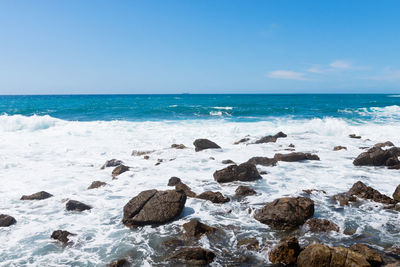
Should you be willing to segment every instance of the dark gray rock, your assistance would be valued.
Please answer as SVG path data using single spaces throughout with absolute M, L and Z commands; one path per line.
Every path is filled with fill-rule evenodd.
M 274 159 L 278 161 L 292 162 L 308 160 L 320 160 L 318 156 L 314 154 L 309 153 L 297 152 L 291 152 L 293 153 L 283 154 L 277 153 L 274 155 Z
M 259 144 L 272 142 L 276 142 L 278 138 L 284 138 L 288 136 L 282 132 L 280 132 L 278 133 L 273 136 L 269 135 L 269 136 L 262 137 L 261 139 L 255 141 L 255 144 Z
M 214 260 L 215 256 L 216 255 L 212 252 L 208 250 L 198 247 L 192 247 L 188 248 L 184 248 L 180 249 L 176 252 L 170 257 L 167 260 L 179 262 L 186 264 L 188 265 L 186 266 L 202 265 L 206 265 L 210 263 Z
M 220 163 L 225 164 L 235 164 L 235 162 L 229 159 L 227 160 L 222 160 L 222 162 Z
M 112 177 L 114 178 L 127 171 L 129 171 L 130 168 L 124 165 L 121 165 L 117 167 L 112 171 Z
M 389 149 L 385 150 L 379 147 L 372 147 L 367 151 L 360 154 L 352 163 L 356 166 L 387 166 L 391 167 L 400 165 L 400 160 L 399 162 L 398 158 L 400 155 L 400 148 L 396 147 L 393 147 Z
M 168 182 L 168 186 L 174 186 L 180 183 L 181 183 L 181 179 L 177 177 L 171 177 Z
M 194 219 L 189 222 L 184 224 L 183 223 L 183 227 L 187 236 L 199 238 L 204 234 L 209 234 L 216 231 L 217 229 L 213 227 L 211 227 L 202 223 L 196 219 Z
M 395 204 L 395 201 L 389 197 L 372 188 L 372 187 L 367 186 L 363 183 L 361 181 L 357 181 L 352 187 L 349 191 L 348 193 L 349 195 L 356 196 L 363 199 L 367 199 L 371 200 L 385 204 Z
M 92 184 L 88 187 L 89 191 L 90 189 L 94 189 L 107 185 L 107 183 L 100 181 L 93 181 Z
M 221 148 L 220 146 L 213 142 L 207 139 L 196 139 L 193 144 L 194 144 L 196 152 L 207 149 L 217 149 Z
M 243 197 L 253 195 L 257 194 L 256 193 L 256 191 L 248 186 L 242 186 L 242 185 L 238 187 L 235 191 L 235 196 L 238 197 Z
M 35 193 L 31 195 L 23 195 L 21 198 L 21 200 L 41 200 L 49 198 L 53 196 L 53 195 L 49 193 L 44 191 L 40 191 L 40 192 Z
M 92 207 L 81 202 L 74 200 L 69 200 L 66 204 L 66 209 L 69 211 L 79 211 L 79 212 L 92 209 Z
M 100 168 L 103 169 L 104 169 L 108 167 L 116 167 L 124 163 L 120 160 L 115 159 L 111 159 L 111 160 L 106 161 L 104 165 Z
M 223 196 L 223 194 L 217 191 L 218 192 L 209 191 L 205 191 L 197 196 L 197 198 L 210 201 L 213 203 L 217 203 L 217 204 L 229 202 L 231 200 L 227 197 Z
M 256 165 L 269 166 L 276 166 L 277 162 L 277 160 L 273 158 L 263 157 L 252 157 L 246 162 L 248 163 Z
M 59 241 L 65 244 L 67 244 L 69 241 L 68 236 L 72 235 L 72 236 L 76 235 L 66 231 L 61 230 L 57 230 L 52 233 L 51 238 Z
M 4 214 L 0 214 L 0 227 L 8 227 L 16 223 L 16 221 L 14 217 Z
M 247 163 L 243 163 L 239 165 L 231 165 L 223 169 L 215 171 L 213 175 L 215 180 L 220 183 L 223 183 L 235 181 L 252 181 L 257 180 L 262 178 L 254 164 Z
M 184 149 L 187 147 L 183 144 L 173 144 L 172 143 L 171 148 L 178 149 Z

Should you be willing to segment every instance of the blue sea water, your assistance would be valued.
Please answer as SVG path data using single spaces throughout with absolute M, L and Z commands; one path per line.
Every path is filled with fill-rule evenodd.
M 396 95 L 372 94 L 303 94 L 289 95 L 261 94 L 203 95 L 181 94 L 179 95 L 48 95 L 26 96 L 0 96 L 0 114 L 29 116 L 34 115 L 46 115 L 65 120 L 83 121 L 110 120 L 144 121 L 151 120 L 185 120 L 222 118 L 233 121 L 257 121 L 273 117 L 289 117 L 293 119 L 323 118 L 325 117 L 342 118 L 356 121 L 393 119 L 400 104 L 400 97 Z

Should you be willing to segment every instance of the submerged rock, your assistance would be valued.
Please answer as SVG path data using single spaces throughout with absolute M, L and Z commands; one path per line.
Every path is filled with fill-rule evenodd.
M 340 206 L 345 206 L 349 205 L 349 202 L 356 202 L 357 200 L 357 198 L 347 193 L 340 193 L 335 195 L 334 195 L 331 197 L 333 201 L 338 202 Z
M 210 263 L 214 260 L 215 256 L 216 255 L 212 252 L 208 250 L 204 249 L 200 247 L 193 247 L 189 248 L 184 248 L 180 249 L 176 252 L 170 257 L 167 260 L 180 262 L 182 263 L 190 265 L 188 266 L 195 265 L 206 265 Z
M 301 191 L 303 191 L 303 192 L 309 195 L 313 194 L 314 192 L 326 194 L 326 191 L 317 189 L 306 189 Z
M 243 247 L 244 247 L 248 250 L 256 251 L 259 250 L 260 247 L 259 242 L 256 238 L 247 238 L 239 240 L 238 239 L 237 246 L 238 248 Z
M 125 259 L 117 259 L 106 265 L 108 267 L 126 267 L 130 266 L 130 263 Z
M 217 149 L 221 148 L 220 146 L 213 142 L 207 139 L 196 139 L 193 144 L 195 146 L 195 150 L 196 152 L 207 149 Z
M 213 175 L 215 180 L 220 183 L 223 183 L 235 181 L 252 181 L 257 180 L 262 178 L 254 164 L 247 163 L 243 163 L 239 165 L 231 165 L 223 169 L 215 171 Z
M 0 227 L 8 227 L 16 223 L 17 222 L 14 217 L 13 217 L 9 215 L 4 214 L 0 214 Z
M 339 226 L 332 222 L 326 219 L 321 219 L 314 218 L 307 220 L 306 223 L 310 229 L 311 232 L 325 232 L 334 231 L 339 232 Z
M 293 162 L 307 160 L 320 160 L 318 156 L 314 154 L 309 153 L 297 152 L 291 152 L 293 153 L 283 154 L 277 153 L 274 155 L 274 159 L 278 161 Z
M 87 190 L 94 189 L 107 185 L 107 183 L 100 181 L 93 181 L 92 184 L 87 188 L 89 189 Z
M 251 157 L 247 162 L 247 163 L 256 165 L 269 166 L 276 166 L 277 162 L 277 160 L 273 158 L 263 157 Z
M 181 179 L 177 177 L 173 176 L 175 177 L 171 177 L 168 182 L 168 186 L 174 186 L 180 183 L 181 183 Z
M 187 198 L 184 192 L 173 190 L 159 191 L 155 189 L 144 191 L 131 199 L 123 208 L 123 223 L 129 227 L 134 227 L 148 225 L 158 225 L 170 222 L 180 216 L 183 210 Z
M 167 239 L 162 242 L 163 246 L 164 246 L 168 248 L 177 249 L 175 248 L 180 247 L 184 246 L 184 242 L 182 240 L 174 238 L 169 238 Z
M 335 151 L 343 150 L 347 150 L 347 147 L 343 146 L 336 146 L 332 149 Z
M 187 147 L 183 144 L 173 144 L 172 143 L 171 148 L 178 149 L 184 149 Z
M 234 141 L 234 145 L 236 145 L 242 143 L 248 142 L 250 139 L 251 138 L 246 137 L 244 138 L 243 138 L 235 142 Z
M 65 244 L 67 244 L 69 241 L 68 236 L 72 235 L 72 236 L 76 235 L 66 231 L 61 230 L 57 230 L 52 233 L 51 238 L 59 241 Z
M 231 200 L 227 197 L 224 197 L 223 194 L 217 191 L 218 192 L 209 191 L 205 191 L 197 196 L 197 198 L 210 201 L 213 203 L 217 203 L 217 204 L 229 202 Z
M 280 240 L 280 241 L 269 253 L 269 260 L 274 264 L 285 264 L 287 265 L 295 263 L 297 260 L 298 255 L 299 255 L 301 250 L 300 246 L 296 237 L 284 237 L 284 238 Z
M 385 150 L 379 147 L 372 147 L 367 151 L 360 154 L 353 162 L 354 166 L 385 166 L 394 167 L 400 165 L 400 162 L 398 158 L 400 155 L 400 148 L 396 147 L 393 147 L 389 149 Z
M 283 197 L 285 198 L 280 198 L 268 203 L 261 209 L 257 211 L 255 215 L 255 219 L 276 229 L 281 230 L 288 230 L 293 229 L 303 224 L 309 218 L 313 216 L 314 212 L 314 202 L 310 198 L 302 197 Z
M 255 141 L 255 144 L 259 144 L 272 142 L 276 142 L 278 138 L 284 138 L 288 136 L 282 132 L 280 132 L 272 136 L 271 135 L 263 137 Z
M 141 156 L 149 154 L 154 152 L 154 150 L 142 151 L 137 150 L 133 150 L 131 155 L 134 156 Z
M 41 200 L 49 198 L 53 196 L 53 195 L 49 193 L 44 191 L 40 191 L 40 192 L 35 193 L 31 195 L 23 195 L 21 198 L 21 200 Z
M 104 165 L 100 168 L 103 169 L 104 169 L 108 167 L 116 167 L 123 164 L 124 163 L 120 160 L 115 159 L 111 159 L 111 160 L 106 161 Z
M 371 264 L 371 267 L 378 267 L 382 265 L 383 264 L 383 260 L 381 256 L 377 252 L 370 248 L 364 245 L 360 244 L 353 244 L 349 249 L 358 253 L 365 257 L 367 261 Z
M 124 165 L 121 165 L 117 167 L 112 171 L 112 177 L 114 178 L 123 173 L 127 171 L 129 171 L 130 168 Z
M 187 236 L 199 238 L 204 234 L 208 234 L 216 231 L 218 229 L 209 226 L 202 223 L 196 219 L 194 219 L 189 222 L 184 224 L 183 223 L 183 227 Z
M 354 196 L 356 196 L 360 198 L 372 200 L 376 202 L 379 202 L 385 204 L 394 204 L 395 202 L 389 197 L 380 193 L 380 192 L 376 190 L 371 187 L 365 185 L 365 184 L 360 181 L 357 181 L 352 187 L 349 191 L 348 194 Z
M 222 162 L 220 163 L 225 164 L 235 164 L 235 162 L 229 159 L 227 160 L 222 160 Z
M 393 198 L 395 202 L 400 202 L 400 183 L 395 190 L 393 194 Z
M 66 204 L 66 209 L 69 211 L 79 211 L 79 212 L 92 209 L 92 207 L 81 202 L 74 200 L 69 200 Z
M 350 133 L 349 138 L 357 139 L 361 139 L 361 136 L 357 136 L 356 134 L 351 134 Z
M 235 191 L 235 196 L 238 197 L 243 197 L 253 195 L 257 194 L 256 193 L 256 191 L 248 186 L 242 186 L 242 185 L 238 187 Z

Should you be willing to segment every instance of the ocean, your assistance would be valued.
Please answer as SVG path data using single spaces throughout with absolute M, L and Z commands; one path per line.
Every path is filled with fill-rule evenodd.
M 195 218 L 208 225 L 222 229 L 224 236 L 210 237 L 204 236 L 190 244 L 211 250 L 217 255 L 212 266 L 269 266 L 268 250 L 282 238 L 282 233 L 254 219 L 254 212 L 272 200 L 285 196 L 303 196 L 306 188 L 324 190 L 310 195 L 315 204 L 315 218 L 329 219 L 340 227 L 339 232 L 312 233 L 302 228 L 296 233 L 302 246 L 318 241 L 328 245 L 349 246 L 356 242 L 367 244 L 380 251 L 400 244 L 400 212 L 384 209 L 382 204 L 366 201 L 343 207 L 332 201 L 329 196 L 349 190 L 354 183 L 360 180 L 390 197 L 399 183 L 399 170 L 390 170 L 384 167 L 358 167 L 351 164 L 354 158 L 376 143 L 390 141 L 396 145 L 400 145 L 400 95 L 342 95 L 338 94 L 260 95 L 181 95 L 104 95 L 0 96 L 0 214 L 12 215 L 18 221 L 15 225 L 0 228 L 0 266 L 100 266 L 119 258 L 127 258 L 136 266 L 167 266 L 166 258 L 171 252 L 162 243 L 169 238 L 183 238 L 182 225 Z M 146 226 L 135 230 L 129 229 L 121 223 L 124 205 L 133 197 L 146 189 L 168 190 L 168 179 L 176 175 L 195 192 L 218 191 L 232 200 L 224 204 L 216 204 L 196 198 L 188 198 L 182 215 L 176 221 L 156 227 Z M 256 166 L 261 171 L 265 171 L 263 179 L 253 182 L 237 182 L 219 184 L 213 180 L 213 173 L 227 166 L 221 162 L 228 159 L 240 164 L 255 156 L 273 157 L 275 153 L 288 153 L 289 144 L 295 145 L 295 151 L 317 154 L 321 161 L 280 162 L 274 167 Z M 287 134 L 287 138 L 279 138 L 275 143 L 257 144 L 233 144 L 240 139 L 249 135 L 250 141 L 279 132 Z M 131 169 L 113 180 L 111 174 L 113 168 L 100 169 L 106 160 L 115 159 L 123 161 Z M 52 232 L 58 228 L 76 234 L 71 245 L 63 246 L 50 238 Z M 222 148 L 194 152 L 193 140 L 207 137 Z M 93 207 L 90 211 L 70 212 L 65 210 L 66 199 L 78 200 Z M 258 193 L 239 201 L 234 196 L 238 185 L 249 185 Z M 55 195 L 45 200 L 35 201 L 21 201 L 20 197 L 43 190 Z M 259 251 L 250 251 L 237 246 L 238 241 L 246 238 L 256 238 L 260 245 Z M 133 150 L 150 151 L 149 159 L 131 155 Z M 106 186 L 90 190 L 86 188 L 95 180 L 106 182 Z M 184 144 L 188 149 L 172 149 L 170 144 Z M 346 146 L 347 150 L 334 151 L 333 146 Z M 349 134 L 361 135 L 360 139 L 348 138 Z

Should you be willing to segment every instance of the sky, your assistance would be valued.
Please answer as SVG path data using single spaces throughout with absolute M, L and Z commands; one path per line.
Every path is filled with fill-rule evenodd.
M 102 94 L 125 93 L 129 94 L 208 93 L 400 93 L 400 1 L 340 0 L 331 1 L 243 0 L 182 0 L 143 0 L 139 1 L 65 0 L 0 0 L 0 94 Z

